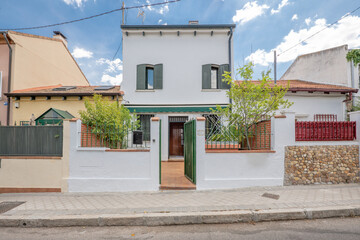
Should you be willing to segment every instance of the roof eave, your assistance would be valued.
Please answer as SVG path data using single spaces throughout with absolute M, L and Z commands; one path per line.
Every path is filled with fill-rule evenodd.
M 320 88 L 322 89 L 316 88 L 291 88 L 291 87 L 287 90 L 290 91 L 296 91 L 315 92 L 336 92 L 353 93 L 357 93 L 358 91 L 358 89 L 332 89 Z
M 90 93 L 57 93 L 53 92 L 45 93 L 32 93 L 21 92 L 17 93 L 5 93 L 3 94 L 9 97 L 15 97 L 20 96 L 18 97 L 27 96 L 92 96 L 95 94 L 101 95 L 104 96 L 123 96 L 123 92 L 115 92 L 97 93 L 98 92 Z
M 153 29 L 220 29 L 235 28 L 237 24 L 195 24 L 193 25 L 121 25 L 121 29 L 128 30 L 143 30 L 148 29 L 146 30 Z

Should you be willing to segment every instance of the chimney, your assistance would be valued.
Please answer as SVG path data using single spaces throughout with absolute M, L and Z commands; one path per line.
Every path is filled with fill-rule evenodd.
M 199 24 L 199 21 L 197 20 L 191 20 L 187 23 L 190 25 L 195 25 Z
M 66 47 L 67 47 L 67 38 L 59 31 L 53 31 L 54 35 L 53 34 L 53 38 L 62 40 Z

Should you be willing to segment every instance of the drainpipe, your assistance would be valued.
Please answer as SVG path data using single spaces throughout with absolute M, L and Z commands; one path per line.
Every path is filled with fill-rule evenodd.
M 12 49 L 6 35 L 7 34 L 6 32 L 2 32 L 3 35 L 5 39 L 9 49 L 9 62 L 8 79 L 8 93 L 12 92 L 11 91 L 11 75 L 12 57 Z M 7 114 L 7 126 L 11 125 L 10 124 L 10 101 L 11 97 L 8 97 Z
M 232 65 L 231 56 L 232 58 L 231 53 L 231 40 L 233 35 L 233 31 L 232 27 L 230 27 L 230 31 L 228 43 L 228 54 L 229 58 L 228 63 L 229 61 L 229 66 L 231 73 L 232 76 L 233 74 Z M 232 101 L 232 100 L 229 96 L 229 102 L 231 105 Z

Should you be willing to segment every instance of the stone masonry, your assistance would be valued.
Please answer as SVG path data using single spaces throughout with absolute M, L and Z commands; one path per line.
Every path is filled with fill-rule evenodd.
M 284 185 L 296 185 L 319 184 L 357 183 L 359 182 L 359 145 L 341 145 L 335 146 L 323 145 L 321 146 L 289 146 L 285 147 L 285 168 Z

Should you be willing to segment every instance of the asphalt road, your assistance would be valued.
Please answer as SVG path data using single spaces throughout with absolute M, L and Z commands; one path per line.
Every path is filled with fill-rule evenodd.
M 0 240 L 4 239 L 8 240 L 15 239 L 84 239 L 88 240 L 95 239 L 168 239 L 174 240 L 181 239 L 219 239 L 223 240 L 230 239 L 274 239 L 278 240 L 287 239 L 294 239 L 298 240 L 302 239 L 335 240 L 351 239 L 360 240 L 360 217 L 354 218 L 344 218 L 313 220 L 270 222 L 239 224 L 214 224 L 152 227 L 82 227 L 60 228 L 0 228 Z

